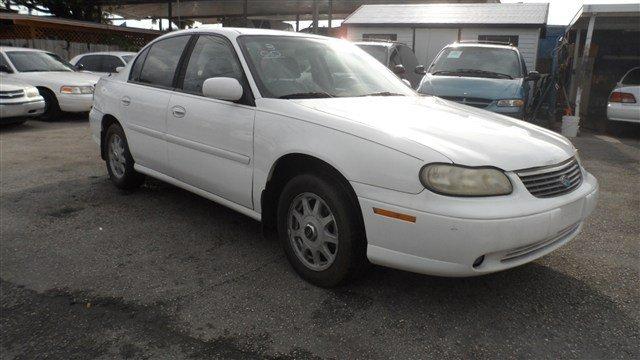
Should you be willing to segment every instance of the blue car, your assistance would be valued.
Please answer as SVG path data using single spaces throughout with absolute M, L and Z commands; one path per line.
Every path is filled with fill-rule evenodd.
M 540 76 L 536 71 L 527 72 L 525 61 L 515 46 L 481 43 L 455 43 L 445 47 L 427 69 L 420 66 L 416 67 L 415 72 L 425 74 L 418 88 L 419 93 L 437 96 L 442 98 L 520 119 L 525 119 L 527 105 L 532 82 L 539 80 Z

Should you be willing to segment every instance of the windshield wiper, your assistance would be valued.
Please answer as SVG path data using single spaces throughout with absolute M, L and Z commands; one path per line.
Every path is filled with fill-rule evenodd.
M 367 94 L 361 95 L 359 96 L 405 96 L 402 94 L 389 92 L 387 91 L 382 91 L 384 92 L 379 92 Z
M 335 96 L 325 92 L 302 92 L 300 93 L 294 93 L 285 95 L 278 97 L 281 99 L 295 99 L 316 98 L 330 98 Z
M 441 71 L 436 71 L 430 74 L 433 75 L 454 75 L 459 74 L 459 71 L 453 71 L 439 70 Z
M 459 69 L 455 72 L 462 73 L 471 73 L 487 75 L 497 77 L 501 77 L 510 79 L 514 79 L 513 78 L 512 76 L 507 74 L 490 71 L 475 69 Z

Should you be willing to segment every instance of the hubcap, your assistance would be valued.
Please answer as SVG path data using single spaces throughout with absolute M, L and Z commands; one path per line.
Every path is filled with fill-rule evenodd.
M 287 222 L 288 236 L 296 255 L 307 268 L 316 271 L 321 271 L 326 269 L 331 266 L 335 259 L 338 249 L 338 231 L 336 222 L 333 213 L 326 203 L 318 196 L 312 193 L 302 193 L 293 200 L 288 211 Z
M 125 168 L 126 160 L 124 154 L 124 146 L 122 138 L 118 134 L 114 134 L 111 138 L 111 140 L 108 145 L 108 153 L 109 165 L 112 171 L 113 175 L 120 179 L 125 173 Z

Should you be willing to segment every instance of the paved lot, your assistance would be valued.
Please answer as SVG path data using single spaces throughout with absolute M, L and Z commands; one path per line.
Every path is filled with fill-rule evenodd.
M 276 242 L 262 238 L 258 222 L 174 187 L 154 181 L 135 193 L 120 192 L 108 183 L 105 169 L 89 136 L 87 120 L 73 119 L 56 123 L 28 122 L 25 126 L 0 130 L 0 253 L 1 349 L 3 358 L 226 358 L 351 358 L 588 358 L 619 359 L 640 357 L 640 285 L 639 268 L 640 148 L 637 141 L 586 136 L 575 140 L 587 168 L 599 178 L 602 192 L 598 206 L 581 235 L 567 246 L 538 261 L 507 272 L 470 279 L 437 278 L 375 267 L 368 277 L 350 286 L 334 290 L 318 289 L 302 281 L 293 273 Z

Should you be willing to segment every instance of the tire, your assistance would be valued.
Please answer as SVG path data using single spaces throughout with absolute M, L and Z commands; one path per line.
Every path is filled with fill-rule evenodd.
M 50 90 L 38 88 L 40 95 L 44 98 L 45 104 L 45 108 L 43 114 L 40 115 L 40 119 L 46 121 L 53 121 L 58 119 L 61 113 L 60 107 L 56 97 Z
M 117 124 L 112 124 L 107 130 L 105 137 L 105 145 L 106 149 L 105 160 L 109 177 L 116 187 L 126 190 L 131 190 L 140 187 L 144 182 L 145 176 L 139 173 L 134 170 L 134 161 L 130 153 L 127 141 L 123 130 L 121 126 Z
M 360 210 L 357 201 L 343 183 L 329 177 L 309 173 L 296 176 L 286 184 L 281 194 L 278 205 L 278 234 L 288 259 L 295 271 L 305 280 L 320 287 L 333 287 L 344 284 L 364 273 L 369 264 L 366 255 L 366 239 Z M 305 199 L 308 206 L 304 207 Z

